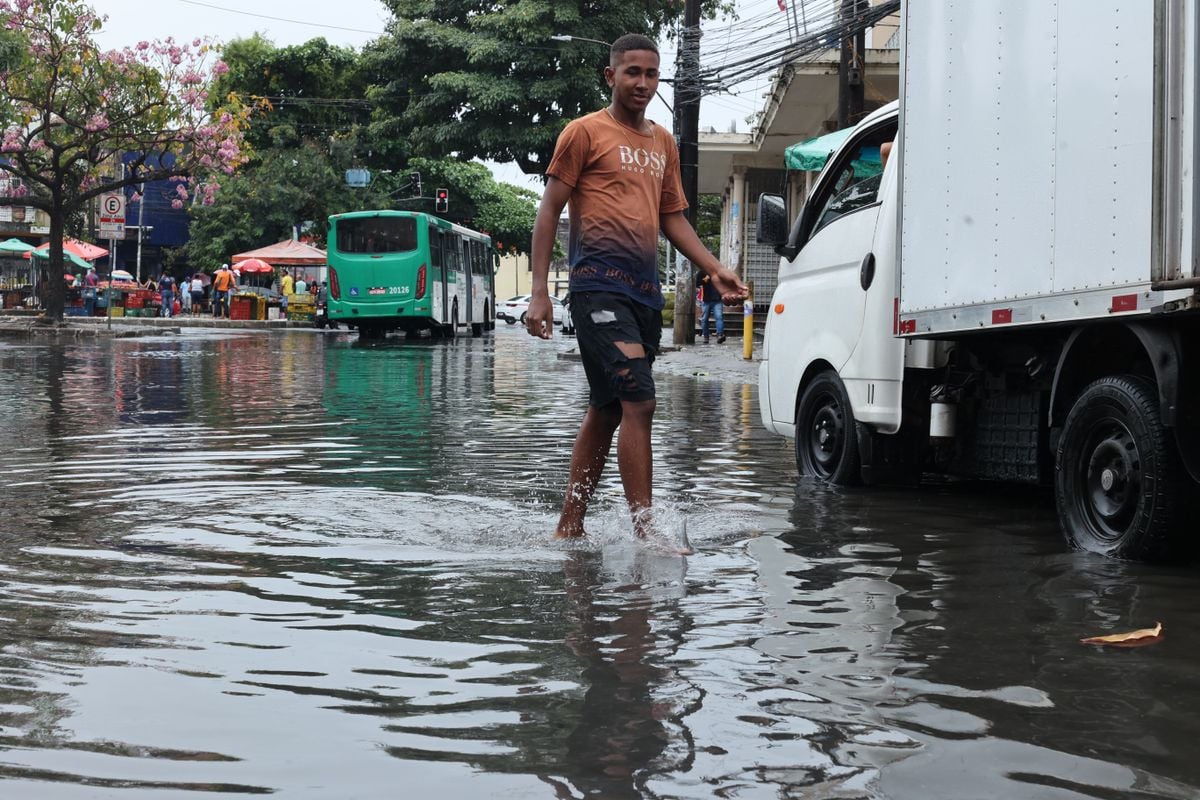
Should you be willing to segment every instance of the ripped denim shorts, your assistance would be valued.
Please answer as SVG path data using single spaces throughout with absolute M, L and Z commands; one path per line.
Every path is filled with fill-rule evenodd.
M 621 400 L 635 402 L 655 399 L 655 387 L 650 368 L 660 345 L 662 330 L 662 312 L 642 304 L 623 294 L 610 292 L 571 292 L 570 308 L 581 358 L 590 387 L 589 405 L 600 408 Z M 641 345 L 645 357 L 629 357 L 617 344 Z

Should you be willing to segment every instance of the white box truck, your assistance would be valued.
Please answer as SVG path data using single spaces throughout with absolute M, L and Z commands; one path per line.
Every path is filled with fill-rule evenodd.
M 1197 158 L 1197 12 L 1195 0 L 938 0 L 913 1 L 903 7 L 901 100 L 864 118 L 826 165 L 792 223 L 780 197 L 760 197 L 757 237 L 781 253 L 779 285 L 770 303 L 760 375 L 761 418 L 769 430 L 795 438 L 799 472 L 836 484 L 916 476 L 925 472 L 1053 484 L 1062 528 L 1071 545 L 1123 558 L 1165 558 L 1189 547 L 1186 512 L 1200 478 L 1200 296 Z

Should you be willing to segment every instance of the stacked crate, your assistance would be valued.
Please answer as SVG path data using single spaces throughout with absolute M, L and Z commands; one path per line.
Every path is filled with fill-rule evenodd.
M 232 320 L 248 320 L 252 319 L 254 302 L 255 298 L 251 296 L 238 295 L 233 297 L 230 302 L 229 317 Z
M 313 321 L 315 314 L 315 301 L 312 294 L 307 293 L 303 294 L 294 294 L 288 295 L 288 307 L 287 316 L 288 320 L 306 321 L 310 322 Z

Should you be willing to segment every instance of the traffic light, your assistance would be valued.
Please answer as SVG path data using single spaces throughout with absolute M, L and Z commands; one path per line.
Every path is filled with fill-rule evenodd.
M 442 213 L 448 212 L 448 190 L 444 188 L 439 188 L 435 190 L 435 212 Z
M 414 172 L 409 174 L 410 186 L 413 197 L 420 197 L 422 194 L 422 183 L 421 174 L 418 172 Z

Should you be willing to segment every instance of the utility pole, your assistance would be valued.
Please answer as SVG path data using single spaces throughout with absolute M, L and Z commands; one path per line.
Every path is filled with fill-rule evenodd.
M 680 176 L 685 199 L 688 205 L 685 215 L 689 224 L 695 225 L 698 201 L 698 129 L 700 96 L 699 73 L 700 0 L 685 0 L 684 25 L 680 35 L 676 66 L 673 127 L 680 155 Z M 687 261 L 687 268 L 677 271 L 674 319 L 674 345 L 693 344 L 695 337 L 694 266 Z
M 861 120 L 863 114 L 865 97 L 864 86 L 865 30 L 859 30 L 855 37 L 845 36 L 841 39 L 841 49 L 839 66 L 837 130 L 841 130 Z M 848 26 L 856 17 L 865 0 L 842 0 L 840 13 L 842 26 Z

